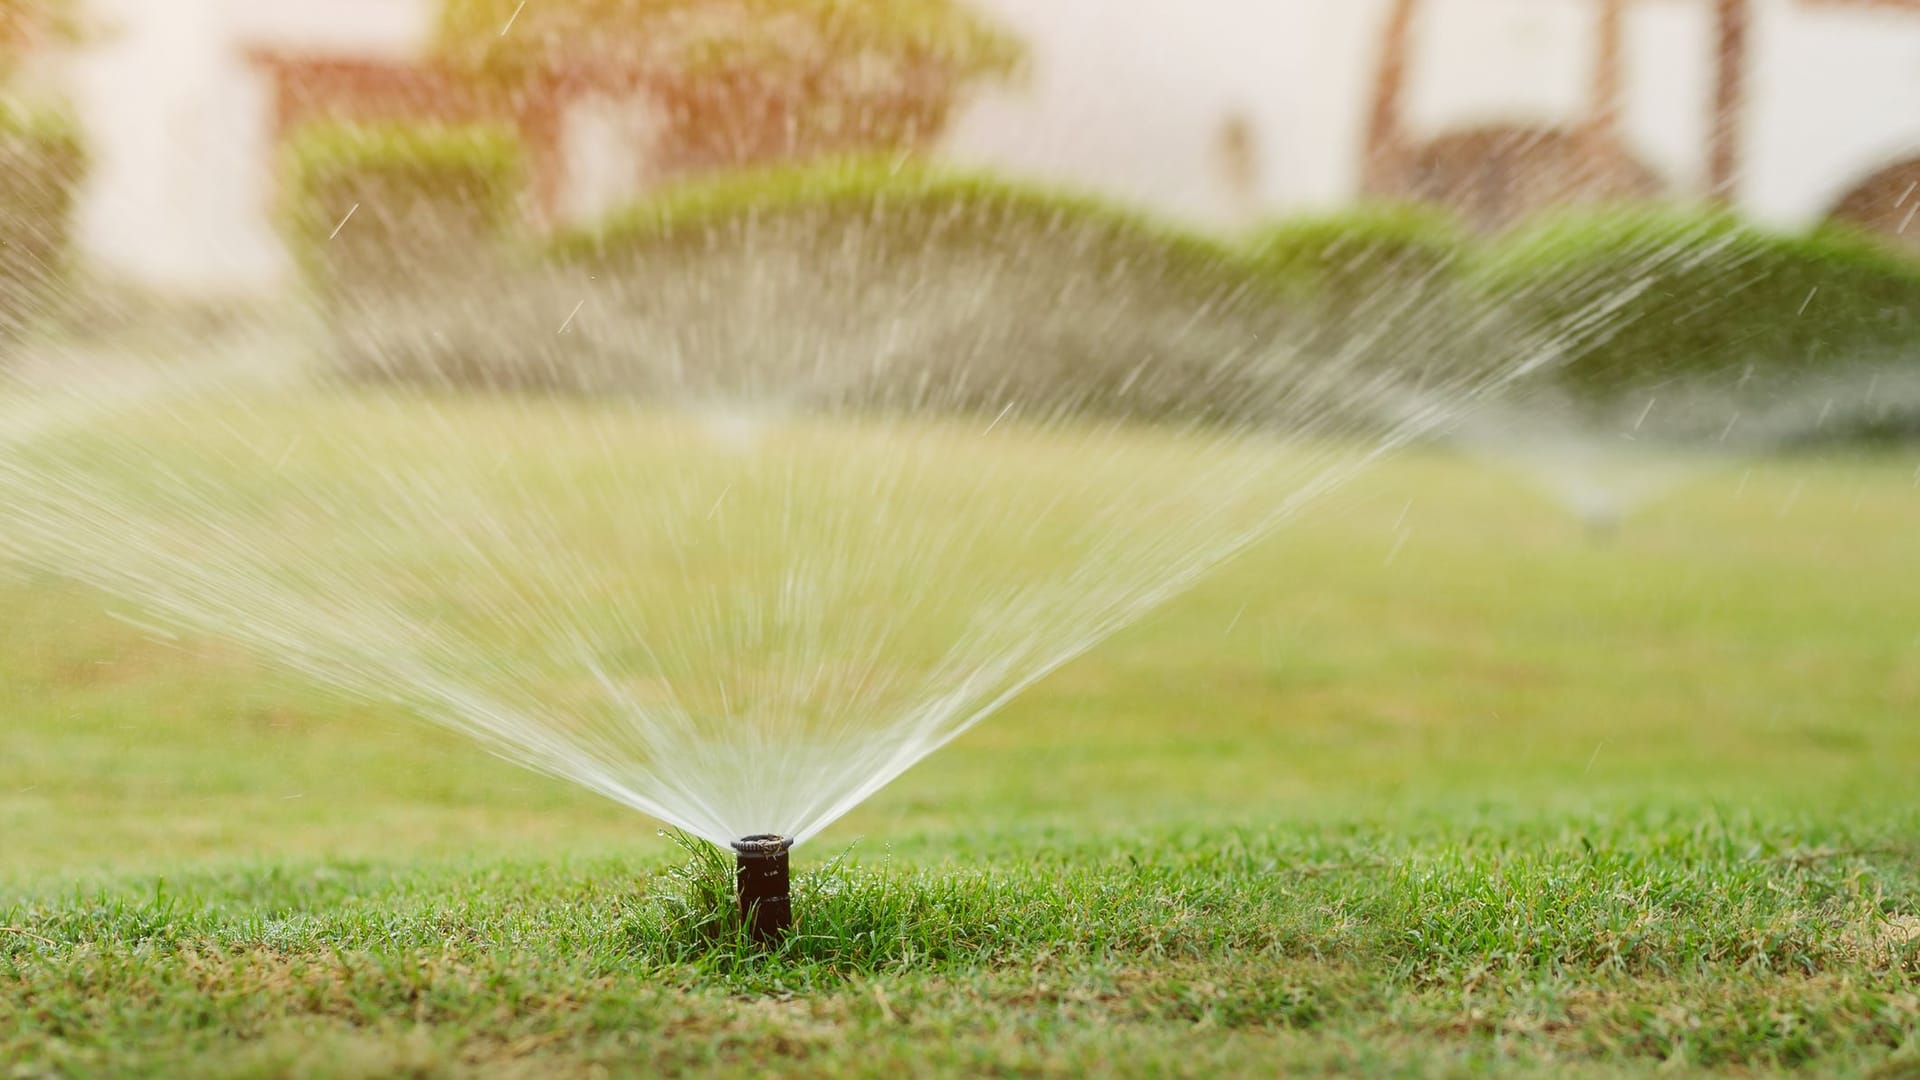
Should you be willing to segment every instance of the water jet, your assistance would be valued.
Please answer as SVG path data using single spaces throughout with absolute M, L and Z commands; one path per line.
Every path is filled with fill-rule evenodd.
M 507 759 L 583 786 L 741 856 L 740 901 L 757 938 L 777 938 L 790 924 L 785 855 L 1013 698 L 1240 553 L 1377 457 L 1444 422 L 1456 408 L 1554 352 L 1522 338 L 1479 344 L 1484 318 L 1389 288 L 1352 301 L 1389 328 L 1351 343 L 1296 317 L 1283 292 L 1230 248 L 1173 244 L 1123 215 L 1071 212 L 959 183 L 928 190 L 890 181 L 863 206 L 837 198 L 786 216 L 728 215 L 619 255 L 487 283 L 460 276 L 441 299 L 359 328 L 406 330 L 371 372 L 356 353 L 298 379 L 218 379 L 0 452 L 0 552 L 120 596 L 161 625 L 228 637 L 353 700 L 377 699 L 474 738 Z M 417 379 L 401 376 L 420 331 L 515 308 L 497 294 L 506 288 L 537 311 L 538 344 L 513 345 L 528 370 L 476 367 L 451 383 L 446 356 L 481 365 L 479 346 L 439 346 Z
M 789 856 L 793 841 L 789 838 L 772 834 L 758 834 L 735 840 L 731 845 L 737 856 L 736 889 L 742 920 L 754 942 L 765 945 L 777 944 L 789 931 L 792 923 Z

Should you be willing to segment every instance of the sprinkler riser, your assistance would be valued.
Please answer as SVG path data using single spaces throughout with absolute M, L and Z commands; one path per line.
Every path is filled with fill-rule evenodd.
M 760 834 L 735 841 L 732 845 L 737 857 L 736 889 L 742 919 L 752 940 L 763 945 L 777 944 L 789 932 L 792 923 L 789 856 L 792 840 L 771 834 Z

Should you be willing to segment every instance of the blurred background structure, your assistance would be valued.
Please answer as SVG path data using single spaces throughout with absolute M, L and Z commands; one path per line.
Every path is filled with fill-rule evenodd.
M 1920 5 L 1906 0 L 1222 0 L 980 0 L 974 5 L 884 3 L 867 6 L 898 30 L 890 56 L 866 47 L 832 59 L 832 37 L 794 30 L 811 5 L 736 4 L 454 0 L 79 0 L 84 34 L 13 33 L 30 54 L 17 79 L 73 103 L 94 163 L 78 209 L 81 248 L 129 277 L 188 291 L 250 291 L 284 280 L 289 268 L 274 226 L 276 146 L 310 121 L 503 120 L 517 129 L 529 157 L 533 206 L 547 223 L 587 219 L 650 187 L 713 167 L 852 150 L 919 151 L 1099 189 L 1217 224 L 1338 206 L 1364 196 L 1436 200 L 1482 228 L 1500 227 L 1549 204 L 1629 196 L 1721 198 L 1764 223 L 1800 227 L 1838 216 L 1889 236 L 1908 237 L 1920 162 Z M 762 25 L 757 46 L 737 49 L 741 27 Z M 804 124 L 791 98 L 813 93 Z M 835 127 L 833 108 L 863 117 Z

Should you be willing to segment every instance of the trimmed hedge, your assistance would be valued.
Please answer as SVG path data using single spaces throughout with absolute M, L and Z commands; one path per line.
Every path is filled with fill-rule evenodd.
M 524 176 L 519 144 L 511 132 L 484 126 L 460 127 L 325 124 L 306 128 L 288 146 L 286 226 L 291 248 L 313 286 L 323 295 L 367 283 L 365 275 L 406 284 L 417 267 L 465 259 L 478 247 L 491 247 L 509 230 L 516 217 Z
M 1311 430 L 1390 421 L 1454 387 L 1539 358 L 1558 358 L 1522 383 L 1597 419 L 1642 422 L 1649 388 L 1699 421 L 1709 403 L 1787 418 L 1812 376 L 1844 382 L 1854 367 L 1910 365 L 1920 333 L 1920 266 L 1852 235 L 1778 236 L 1715 214 L 1619 210 L 1560 217 L 1481 243 L 1451 219 L 1416 208 L 1380 207 L 1275 226 L 1233 246 L 1092 198 L 895 160 L 860 159 L 728 174 L 668 189 L 591 227 L 564 231 L 524 259 L 505 244 L 519 169 L 509 142 L 469 133 L 332 133 L 300 146 L 295 169 L 308 274 L 333 311 L 342 360 L 351 373 L 445 385 L 844 406 L 1088 412 L 1125 416 L 1284 421 Z M 332 241 L 325 239 L 356 202 L 363 207 Z M 1860 407 L 1899 424 L 1897 407 Z
M 1242 251 L 1097 200 L 986 177 L 933 170 L 897 161 L 856 160 L 756 172 L 669 190 L 595 228 L 561 235 L 550 249 L 557 264 L 602 284 L 575 340 L 600 381 L 690 395 L 786 390 L 814 401 L 998 410 L 1015 401 L 1025 410 L 1093 410 L 1140 415 L 1220 415 L 1252 407 L 1275 374 L 1260 367 L 1283 331 L 1285 299 Z
M 1206 288 L 1250 276 L 1253 266 L 1237 248 L 1093 197 L 979 174 L 937 170 L 910 159 L 855 158 L 726 174 L 665 188 L 644 201 L 590 227 L 562 231 L 550 242 L 549 253 L 558 260 L 575 263 L 620 261 L 644 251 L 689 250 L 708 248 L 719 234 L 757 229 L 777 221 L 790 221 L 811 231 L 886 226 L 874 238 L 895 250 L 914 252 L 930 241 L 972 250 L 1006 251 L 1011 224 L 1072 240 L 1097 261 L 1098 272 L 1112 274 L 1152 258 L 1167 279 Z M 1024 228 L 1011 236 L 1016 243 L 1034 239 Z
M 1829 230 L 1798 236 L 1767 232 L 1719 214 L 1646 210 L 1560 217 L 1531 226 L 1497 243 L 1480 270 L 1483 286 L 1567 351 L 1561 381 L 1581 396 L 1604 400 L 1673 379 L 1780 379 L 1832 372 L 1843 367 L 1920 358 L 1920 265 L 1860 237 Z
M 1295 332 L 1311 351 L 1343 357 L 1346 366 L 1391 381 L 1391 373 L 1412 366 L 1434 376 L 1483 376 L 1514 358 L 1523 333 L 1475 288 L 1469 272 L 1478 252 L 1474 236 L 1461 221 L 1444 212 L 1418 205 L 1381 204 L 1279 223 L 1255 232 L 1248 247 L 1257 272 L 1272 281 L 1295 310 Z
M 510 303 L 512 242 L 518 226 L 524 172 L 518 140 L 509 132 L 485 126 L 326 125 L 316 125 L 297 134 L 288 147 L 283 218 L 289 246 L 326 320 L 336 369 L 355 377 L 423 379 L 445 384 L 467 384 L 485 375 L 488 352 L 505 344 L 492 321 Z
M 1377 291 L 1384 284 L 1434 280 L 1459 271 L 1473 251 L 1473 237 L 1464 224 L 1442 211 L 1418 205 L 1383 204 L 1340 213 L 1301 218 L 1273 225 L 1256 232 L 1249 244 L 1250 256 L 1260 268 L 1293 290 L 1312 295 L 1342 295 L 1353 297 Z
M 24 110 L 0 104 L 0 347 L 16 340 L 45 315 L 62 284 L 65 260 L 70 247 L 75 196 L 88 164 L 78 129 L 63 113 Z

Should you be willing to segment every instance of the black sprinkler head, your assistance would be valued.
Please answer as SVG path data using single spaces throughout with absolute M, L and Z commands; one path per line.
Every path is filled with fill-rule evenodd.
M 753 941 L 762 944 L 776 944 L 791 928 L 792 918 L 790 894 L 789 853 L 793 843 L 790 839 L 771 834 L 744 837 L 731 843 L 737 855 L 736 885 L 741 914 Z

